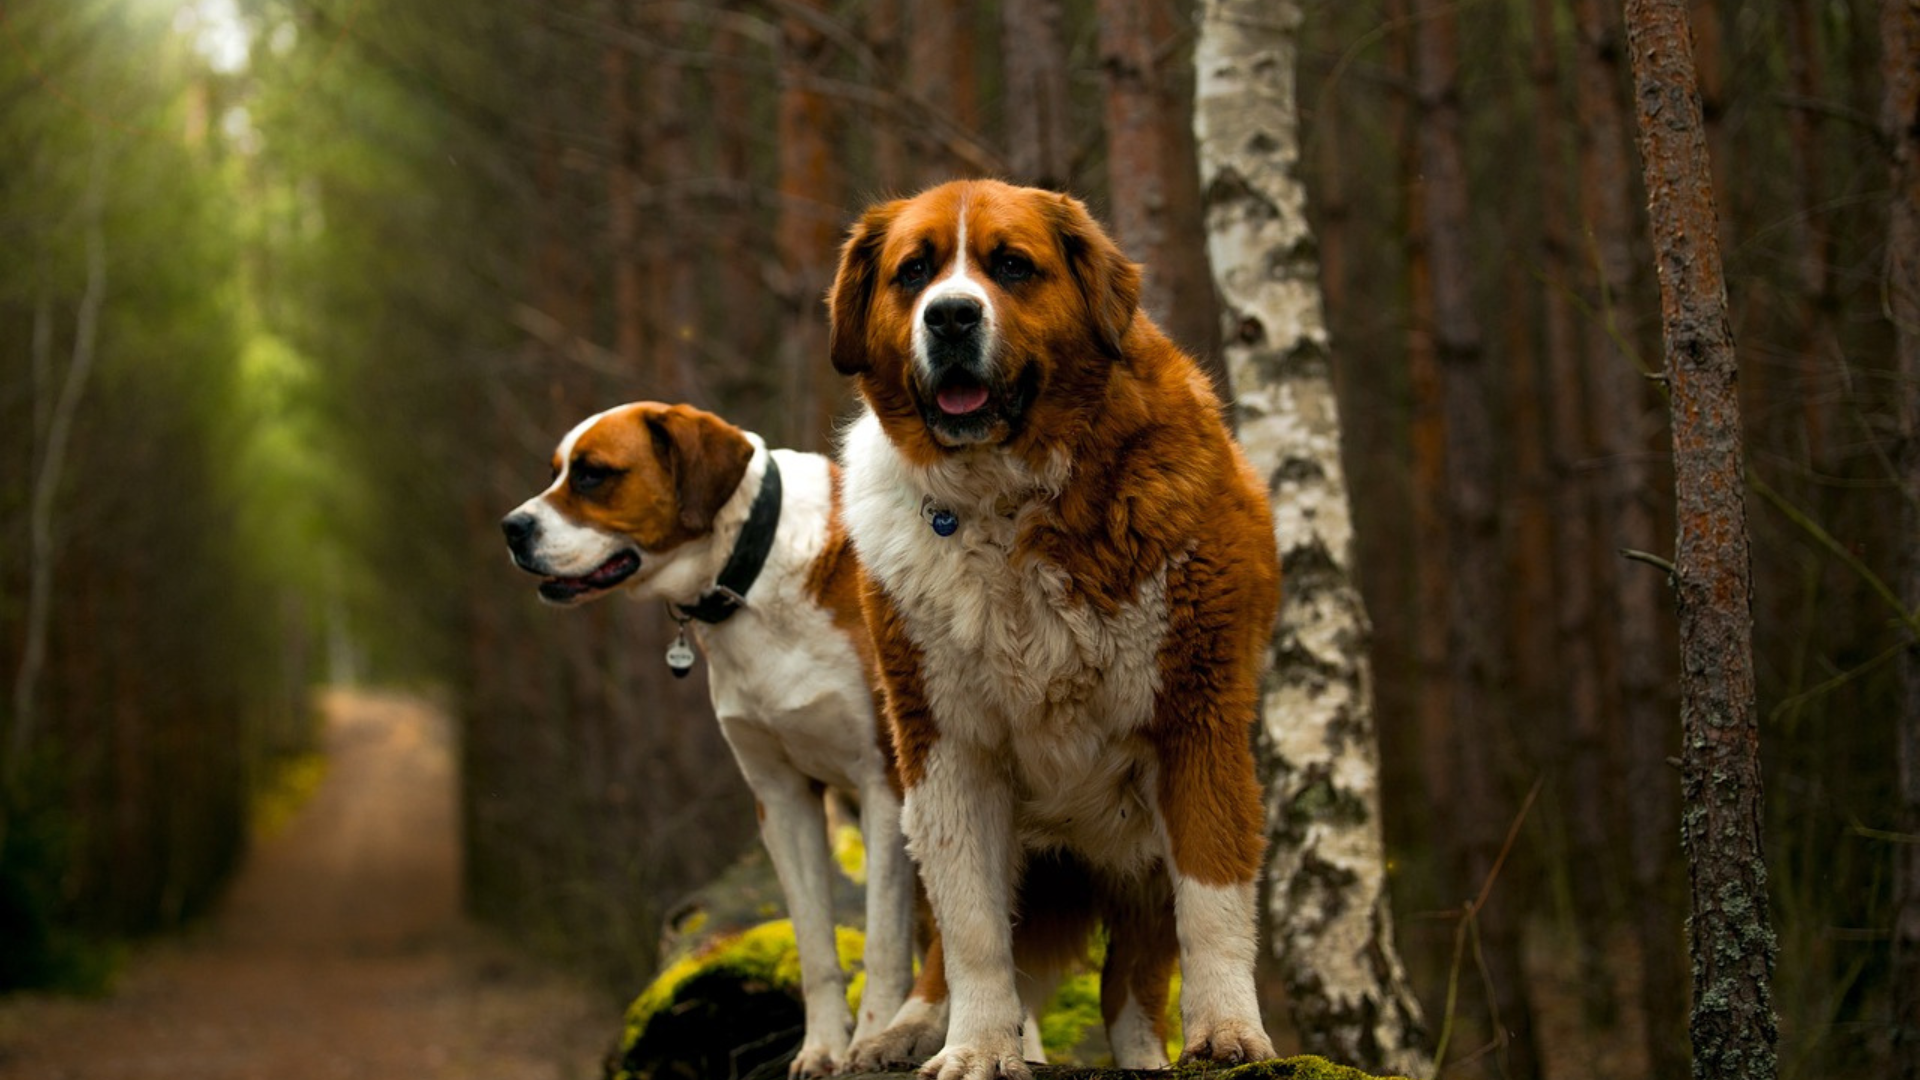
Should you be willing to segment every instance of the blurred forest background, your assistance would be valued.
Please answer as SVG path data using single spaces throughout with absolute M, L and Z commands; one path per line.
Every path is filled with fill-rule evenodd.
M 789 445 L 824 449 L 848 394 L 825 362 L 823 296 L 844 224 L 870 200 L 959 174 L 994 174 L 1080 193 L 1149 269 L 1148 308 L 1196 354 L 1218 351 L 1191 131 L 1192 14 L 1184 0 L 659 0 L 7 0 L 0 19 L 0 653 L 6 667 L 0 873 L 0 985 L 87 985 L 105 978 L 116 942 L 177 926 L 205 908 L 246 846 L 249 802 L 312 741 L 311 687 L 352 680 L 433 687 L 461 721 L 468 904 L 485 919 L 621 987 L 651 971 L 662 912 L 748 848 L 753 815 L 696 679 L 676 683 L 659 660 L 667 621 L 649 605 L 544 609 L 501 550 L 495 519 L 545 483 L 553 441 L 585 413 L 638 397 L 693 401 Z M 1685 1011 L 1672 607 L 1662 571 L 1617 553 L 1671 554 L 1673 529 L 1657 316 L 1618 8 L 1601 0 L 1305 0 L 1298 96 L 1374 643 L 1388 835 L 1401 946 L 1436 1030 L 1450 994 L 1496 1004 L 1518 1044 L 1612 1046 L 1635 1075 L 1678 1075 Z M 1882 1075 L 1889 1059 L 1894 852 L 1901 843 L 1894 756 L 1906 629 L 1890 590 L 1900 546 L 1893 331 L 1882 302 L 1888 186 L 1877 0 L 1693 0 L 1748 429 L 1758 661 L 1784 1076 Z M 1494 374 L 1485 399 L 1499 527 L 1485 542 L 1506 594 L 1483 618 L 1495 693 L 1480 716 L 1449 713 L 1446 431 L 1440 369 L 1461 325 Z M 1483 963 L 1451 971 L 1466 837 L 1520 827 L 1482 927 Z M 1418 140 L 1456 131 L 1468 197 L 1462 221 L 1424 213 Z M 1470 311 L 1435 311 L 1436 253 L 1467 253 Z M 1460 1067 L 1534 1076 L 1536 1054 L 1511 1052 Z M 1460 783 L 1466 758 L 1491 767 L 1492 785 Z

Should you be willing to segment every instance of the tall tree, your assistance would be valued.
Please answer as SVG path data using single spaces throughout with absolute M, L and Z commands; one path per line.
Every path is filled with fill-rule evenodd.
M 1759 729 L 1754 704 L 1751 562 L 1744 498 L 1746 488 L 1734 345 L 1718 239 L 1718 222 L 1684 0 L 1626 0 L 1641 154 L 1660 284 L 1666 379 L 1670 394 L 1679 534 L 1674 570 L 1681 652 L 1682 833 L 1690 882 L 1690 953 L 1694 972 L 1690 1028 L 1695 1080 L 1770 1080 L 1776 1073 L 1776 1022 L 1770 997 L 1775 947 L 1761 833 Z
M 611 149 L 606 165 L 609 241 L 613 262 L 613 316 L 615 351 L 621 362 L 638 376 L 645 371 L 648 349 L 645 266 L 643 262 L 640 196 L 644 161 L 643 102 L 632 62 L 633 43 L 641 38 L 634 0 L 615 0 L 613 11 L 615 31 L 605 46 L 602 60 L 605 100 L 606 143 Z
M 1071 100 L 1062 24 L 1066 13 L 1061 0 L 1030 0 L 1001 4 L 1002 46 L 1005 59 L 1005 116 L 1007 159 L 1015 182 L 1065 191 L 1072 177 Z
M 1354 579 L 1352 524 L 1317 274 L 1298 171 L 1300 151 L 1294 77 L 1301 13 L 1296 1 L 1207 0 L 1200 6 L 1194 122 L 1200 157 L 1209 253 L 1223 306 L 1222 321 L 1242 444 L 1271 485 L 1285 585 L 1259 730 L 1269 775 L 1269 829 L 1273 834 L 1267 924 L 1285 976 L 1298 1031 L 1310 1049 L 1368 1068 L 1420 1076 L 1431 1071 L 1420 1011 L 1397 955 L 1386 888 L 1366 615 Z
M 1458 81 L 1457 10 L 1448 0 L 1424 0 L 1416 5 L 1415 90 L 1420 116 L 1416 138 L 1425 191 L 1424 212 L 1433 291 L 1433 338 L 1440 376 L 1445 435 L 1449 591 L 1446 616 L 1450 719 L 1454 736 L 1449 745 L 1457 799 L 1456 886 L 1470 896 L 1495 874 L 1518 801 L 1506 798 L 1497 765 L 1505 733 L 1505 662 L 1497 628 L 1502 595 L 1496 452 L 1489 363 L 1472 297 L 1473 263 L 1468 234 L 1469 205 Z M 1495 1033 L 1510 1076 L 1529 1079 L 1538 1073 L 1527 981 L 1521 959 L 1522 904 L 1518 903 L 1519 877 L 1509 873 L 1485 904 L 1467 915 L 1478 920 Z
M 1213 289 L 1200 236 L 1201 224 L 1191 107 L 1172 0 L 1097 0 L 1098 45 L 1103 75 L 1111 224 L 1124 251 L 1143 264 L 1141 306 L 1221 382 Z
M 1532 0 L 1532 74 L 1536 92 L 1535 132 L 1541 187 L 1540 268 L 1548 286 L 1542 293 L 1543 338 L 1551 395 L 1549 435 L 1553 474 L 1554 574 L 1554 634 L 1562 692 L 1560 732 L 1570 855 L 1576 866 L 1604 866 L 1608 856 L 1607 746 L 1603 726 L 1595 587 L 1589 568 L 1599 558 L 1594 527 L 1594 487 L 1586 464 L 1593 454 L 1589 425 L 1588 373 L 1581 357 L 1570 296 L 1574 252 L 1567 223 L 1573 201 L 1564 168 L 1566 122 L 1562 112 L 1554 0 Z M 1583 1003 L 1591 1019 L 1610 1020 L 1615 1006 L 1607 970 L 1608 898 L 1603 888 L 1574 889 L 1573 903 L 1579 927 Z
M 915 107 L 949 122 L 963 132 L 974 132 L 978 126 L 978 88 L 974 67 L 976 59 L 975 6 L 963 0 L 902 0 L 905 17 L 905 83 Z M 907 137 L 914 150 L 910 168 L 919 187 L 931 186 L 971 172 L 949 138 L 927 125 L 914 125 Z
M 96 129 L 90 174 L 82 200 L 86 280 L 78 308 L 72 350 L 57 396 L 41 394 L 34 406 L 47 417 L 36 449 L 29 516 L 28 590 L 23 647 L 12 694 L 13 711 L 1 779 L 8 797 L 32 746 L 52 616 L 56 571 L 56 517 L 59 493 L 76 420 L 97 356 L 101 308 L 105 299 L 107 260 L 104 216 L 110 151 L 106 130 Z M 42 297 L 36 303 L 34 342 L 41 362 L 52 351 L 51 305 Z
M 825 448 L 843 393 L 827 359 L 822 301 L 831 273 L 831 263 L 840 229 L 842 175 L 837 156 L 837 112 L 817 85 L 828 67 L 832 48 L 817 26 L 827 9 L 824 0 L 794 0 L 781 22 L 781 85 L 778 112 L 779 164 L 779 202 L 775 244 L 780 263 L 779 289 L 786 324 L 780 340 L 790 427 L 784 434 L 785 445 L 809 449 Z
M 1902 496 L 1901 602 L 1908 613 L 1920 612 L 1920 5 L 1910 0 L 1883 0 L 1880 24 L 1884 89 L 1881 123 L 1891 151 L 1891 176 L 1885 271 L 1886 310 L 1894 326 L 1899 380 L 1898 412 L 1901 439 L 1898 466 Z M 1893 1057 L 1899 1080 L 1920 1080 L 1920 843 L 1911 842 L 1920 834 L 1920 645 L 1909 639 L 1902 659 L 1904 700 L 1897 726 L 1896 765 L 1897 821 L 1908 842 L 1896 845 L 1891 983 L 1893 987 Z M 1913 635 L 1911 614 L 1906 634 Z
M 1629 137 L 1624 106 L 1624 46 L 1618 6 L 1599 0 L 1574 0 L 1579 47 L 1576 105 L 1581 203 L 1594 282 L 1589 290 L 1585 359 L 1589 369 L 1593 423 L 1606 463 L 1596 500 L 1609 551 L 1655 547 L 1657 526 L 1648 450 L 1656 415 L 1639 357 L 1633 243 L 1639 227 L 1631 206 L 1635 181 L 1628 161 Z M 1686 1010 L 1678 915 L 1677 781 L 1666 762 L 1673 749 L 1662 624 L 1665 614 L 1657 573 L 1604 557 L 1596 563 L 1602 595 L 1613 597 L 1610 624 L 1622 745 L 1626 748 L 1625 781 L 1632 798 L 1624 800 L 1633 886 L 1631 910 L 1642 959 L 1641 997 L 1651 1069 L 1658 1080 L 1677 1080 L 1686 1070 L 1681 1019 Z

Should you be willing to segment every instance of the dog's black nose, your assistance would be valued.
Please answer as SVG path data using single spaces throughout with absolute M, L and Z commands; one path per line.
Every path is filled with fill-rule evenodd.
M 500 524 L 509 546 L 517 550 L 531 538 L 536 530 L 538 524 L 532 515 L 524 512 L 517 512 L 507 515 Z
M 983 310 L 981 304 L 973 298 L 964 296 L 951 296 L 932 301 L 923 312 L 923 322 L 936 337 L 949 341 L 961 339 L 976 329 L 982 320 Z

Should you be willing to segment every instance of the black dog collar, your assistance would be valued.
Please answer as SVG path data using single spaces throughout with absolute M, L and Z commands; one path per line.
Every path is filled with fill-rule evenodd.
M 746 603 L 745 597 L 757 578 L 771 549 L 781 511 L 783 486 L 775 458 L 769 453 L 767 465 L 760 488 L 728 560 L 711 589 L 692 606 L 674 606 L 678 617 L 713 624 L 724 622 Z

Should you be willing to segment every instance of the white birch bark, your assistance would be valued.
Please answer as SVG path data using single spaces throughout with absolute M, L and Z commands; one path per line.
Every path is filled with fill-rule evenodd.
M 1354 576 L 1354 542 L 1315 251 L 1300 181 L 1294 69 L 1301 14 L 1297 0 L 1205 0 L 1200 4 L 1195 113 L 1210 258 L 1224 313 L 1223 351 L 1234 392 L 1240 438 L 1256 468 L 1268 477 L 1283 571 L 1283 599 L 1263 695 L 1260 730 L 1271 841 L 1266 926 L 1291 999 L 1294 1023 L 1307 1049 L 1363 1069 L 1421 1077 L 1432 1073 L 1422 1017 L 1395 948 L 1388 902 L 1378 792 L 1379 774 L 1367 648 L 1370 629 Z
M 107 174 L 105 140 L 96 140 L 85 206 L 86 282 L 78 311 L 72 355 L 58 397 L 51 409 L 33 483 L 29 513 L 29 576 L 24 642 L 13 688 L 11 725 L 1 778 L 11 786 L 31 747 L 37 720 L 38 683 L 45 665 L 55 567 L 55 518 L 56 502 L 75 416 L 94 363 L 100 314 L 105 292 L 106 256 L 103 223 Z M 35 350 L 50 346 L 50 332 L 46 325 L 36 325 Z

